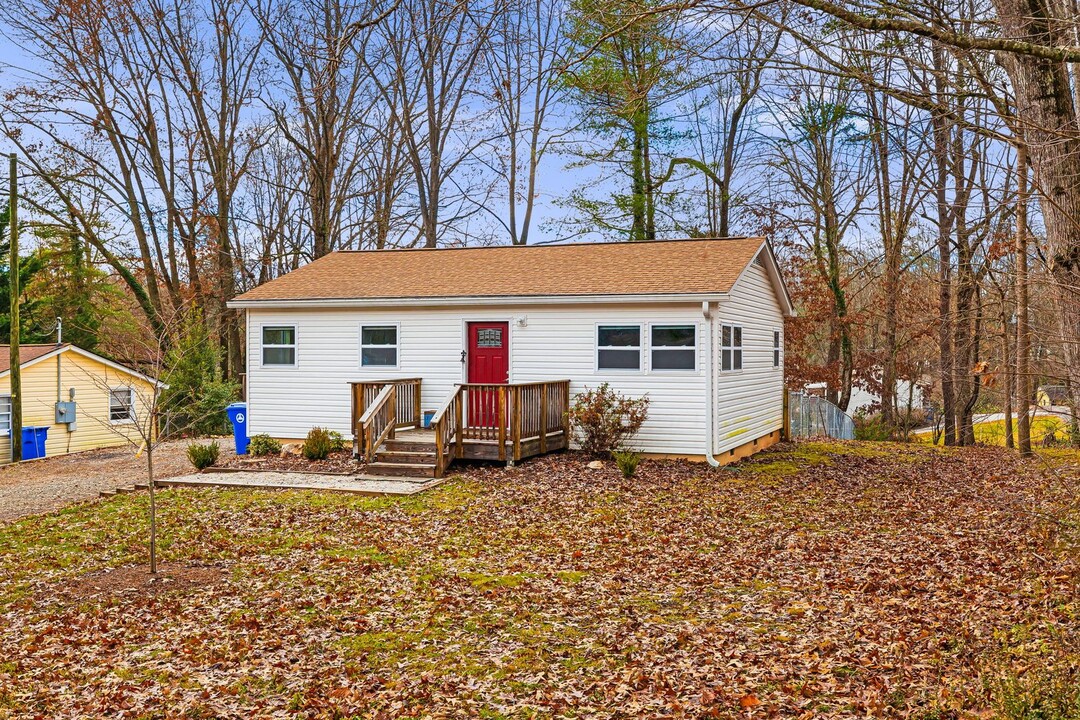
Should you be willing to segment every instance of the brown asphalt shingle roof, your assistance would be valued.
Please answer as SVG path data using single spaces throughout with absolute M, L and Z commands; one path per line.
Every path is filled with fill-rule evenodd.
M 19 345 L 20 366 L 45 355 L 63 346 L 59 346 L 55 344 L 32 344 L 28 345 Z M 7 372 L 11 368 L 10 357 L 10 345 L 0 345 L 0 373 Z
M 360 251 L 335 252 L 237 297 L 237 301 L 317 300 L 491 297 L 685 294 L 715 294 L 728 292 L 765 241 L 761 238 L 732 238 L 631 243 L 627 242 L 514 247 L 508 246 L 447 249 Z

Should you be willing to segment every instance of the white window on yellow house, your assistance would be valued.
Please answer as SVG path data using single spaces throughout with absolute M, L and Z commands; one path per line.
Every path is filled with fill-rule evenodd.
M 134 389 L 129 387 L 111 389 L 109 399 L 109 411 L 110 421 L 114 423 L 134 422 L 136 418 L 134 412 Z
M 12 403 L 10 395 L 0 396 L 0 436 L 10 436 L 11 423 Z

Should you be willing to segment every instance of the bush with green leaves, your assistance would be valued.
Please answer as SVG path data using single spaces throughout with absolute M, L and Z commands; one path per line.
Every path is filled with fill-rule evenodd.
M 621 450 L 613 452 L 613 456 L 624 478 L 629 479 L 633 477 L 641 460 L 641 455 L 635 451 L 629 450 Z
M 267 434 L 258 434 L 250 438 L 248 448 L 248 453 L 257 457 L 274 455 L 278 455 L 282 449 L 282 444 L 277 440 Z
M 326 459 L 333 450 L 334 442 L 329 431 L 325 428 L 319 427 L 315 427 L 310 430 L 306 438 L 302 448 L 302 454 L 309 460 L 315 461 Z
M 348 447 L 348 443 L 344 436 L 339 432 L 332 429 L 329 433 L 331 444 L 331 452 L 342 452 Z
M 646 419 L 649 405 L 649 397 L 628 398 L 612 390 L 607 382 L 594 389 L 589 389 L 577 395 L 569 411 L 568 416 L 582 450 L 594 456 L 607 456 L 625 446 L 625 442 L 639 431 Z
M 200 443 L 192 443 L 187 446 L 187 457 L 194 467 L 198 470 L 202 470 L 215 464 L 218 460 L 220 449 L 217 442 L 211 442 L 206 444 Z
M 162 393 L 159 406 L 165 422 L 164 434 L 221 435 L 232 432 L 224 408 L 239 397 L 240 389 L 238 383 L 222 380 L 220 372 L 220 349 L 211 339 L 210 334 L 201 312 L 192 309 L 188 314 L 175 341 L 166 356 L 164 381 L 169 387 Z
M 887 441 L 893 439 L 896 430 L 885 422 L 881 413 L 866 414 L 857 412 L 853 417 L 855 432 L 855 439 L 866 441 Z

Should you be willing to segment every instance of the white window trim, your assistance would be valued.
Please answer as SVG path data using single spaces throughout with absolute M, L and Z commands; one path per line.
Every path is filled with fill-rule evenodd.
M 781 368 L 783 367 L 783 334 L 782 330 L 774 329 L 773 334 L 773 346 L 772 350 L 773 366 L 774 369 Z
M 135 424 L 136 420 L 136 394 L 133 386 L 119 386 L 117 387 L 110 387 L 108 395 L 108 405 L 107 409 L 109 416 L 109 422 L 113 425 Z M 127 418 L 123 419 L 113 419 L 112 414 L 112 404 L 113 394 L 120 391 L 127 391 L 129 398 L 129 413 Z
M 654 374 L 676 374 L 681 375 L 698 374 L 700 369 L 699 356 L 700 352 L 699 341 L 700 334 L 698 324 L 694 322 L 683 322 L 673 321 L 671 322 L 659 322 L 649 323 L 647 330 L 649 373 Z M 694 341 L 693 346 L 652 346 L 652 332 L 655 327 L 664 328 L 676 328 L 691 327 L 694 332 Z M 653 353 L 656 349 L 661 352 L 668 351 L 686 350 L 693 349 L 694 367 L 686 369 L 667 368 L 653 369 Z
M 358 341 L 359 345 L 358 364 L 361 370 L 398 370 L 401 366 L 401 332 L 400 323 L 394 322 L 364 322 L 359 325 L 359 330 Z M 395 337 L 396 341 L 394 345 L 365 345 L 363 341 L 363 331 L 365 327 L 376 328 L 382 328 L 393 327 L 395 330 Z M 374 348 L 386 348 L 393 347 L 395 350 L 395 364 L 391 365 L 363 365 L 363 350 L 365 347 Z
M 7 429 L 0 429 L 0 437 L 10 437 L 11 417 L 13 409 L 11 395 L 9 394 L 0 394 L 0 402 L 6 401 L 7 407 L 6 413 L 0 411 L 0 417 L 7 416 Z
M 266 323 L 259 326 L 259 354 L 260 368 L 273 369 L 290 369 L 298 367 L 299 361 L 299 343 L 298 326 L 294 323 Z M 264 329 L 272 329 L 291 328 L 293 331 L 293 344 L 289 345 L 268 344 L 264 344 L 263 340 L 264 336 Z M 293 364 L 272 363 L 266 364 L 264 352 L 265 348 L 293 348 Z
M 729 375 L 738 374 L 742 372 L 745 365 L 745 327 L 731 322 L 723 322 L 720 324 L 719 343 L 719 354 L 717 366 L 720 373 Z M 724 350 L 731 350 L 732 364 L 733 368 L 725 370 L 723 366 L 723 354 Z M 724 345 L 723 340 L 723 334 L 724 328 L 732 328 L 731 333 L 732 345 Z M 740 361 L 738 369 L 734 367 L 734 350 L 739 350 Z M 734 329 L 739 328 L 740 342 L 739 346 L 734 344 Z
M 593 336 L 594 344 L 594 373 L 599 374 L 615 373 L 622 375 L 645 374 L 647 370 L 645 355 L 647 344 L 647 327 L 645 323 L 630 321 L 606 321 L 595 323 Z M 601 368 L 599 364 L 600 350 L 621 350 L 625 351 L 635 349 L 633 346 L 600 346 L 599 341 L 599 332 L 601 327 L 637 327 L 639 331 L 639 344 L 636 348 L 639 354 L 638 368 Z

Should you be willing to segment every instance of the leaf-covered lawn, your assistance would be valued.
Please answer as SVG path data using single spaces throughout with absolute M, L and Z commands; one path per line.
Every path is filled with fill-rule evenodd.
M 944 451 L 922 446 L 802 444 L 768 452 L 726 471 L 683 462 L 644 462 L 634 480 L 624 481 L 613 467 L 591 471 L 573 454 L 544 458 L 514 469 L 478 468 L 420 498 L 380 500 L 284 492 L 170 490 L 159 495 L 165 561 L 224 567 L 224 581 L 181 591 L 92 596 L 72 590 L 86 574 L 144 560 L 146 494 L 123 496 L 0 528 L 0 717 L 771 717 L 1076 717 L 1078 668 L 1077 456 L 1065 454 L 1023 464 L 999 449 Z

